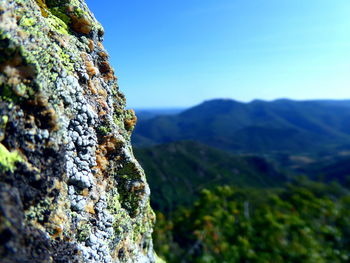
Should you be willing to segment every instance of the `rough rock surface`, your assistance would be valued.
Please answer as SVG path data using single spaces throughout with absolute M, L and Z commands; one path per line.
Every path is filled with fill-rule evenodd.
M 83 0 L 0 0 L 0 256 L 1 262 L 155 262 L 151 236 L 154 216 L 149 204 L 149 190 L 143 170 L 133 156 L 130 138 L 136 119 L 132 110 L 125 110 L 125 98 L 119 91 L 116 78 L 108 60 L 108 55 L 102 45 L 104 30 L 88 9 Z

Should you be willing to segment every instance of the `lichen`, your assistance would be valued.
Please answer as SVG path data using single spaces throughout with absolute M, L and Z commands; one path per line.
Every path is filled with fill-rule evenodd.
M 49 199 L 51 198 L 47 198 L 45 199 L 40 201 L 37 205 L 33 206 L 30 207 L 25 213 L 25 217 L 28 222 L 33 221 L 39 222 L 43 223 L 45 219 L 45 215 L 46 215 L 49 210 L 50 212 L 50 206 L 52 202 L 53 201 Z
M 112 130 L 112 128 L 107 126 L 100 126 L 99 128 L 98 126 L 98 131 L 104 136 L 109 134 Z
M 136 119 L 131 110 L 125 110 L 125 97 L 119 90 L 116 77 L 110 64 L 108 55 L 102 44 L 103 38 L 103 29 L 89 10 L 83 0 L 3 0 L 0 9 L 0 120 L 0 169 L 5 176 L 0 177 L 0 196 L 3 184 L 17 197 L 14 207 L 20 212 L 17 224 L 7 226 L 11 232 L 16 225 L 29 231 L 14 235 L 18 243 L 4 241 L 5 247 L 13 246 L 24 253 L 18 262 L 32 262 L 32 251 L 40 251 L 40 262 L 99 262 L 103 263 L 120 262 L 154 262 L 151 237 L 153 222 L 152 210 L 149 205 L 149 190 L 144 173 L 132 154 L 130 138 Z M 0 250 L 0 258 L 7 262 L 17 255 L 9 251 Z M 42 239 L 37 243 L 26 242 L 38 237 Z
M 10 152 L 4 145 L 0 143 L 0 170 L 3 169 L 1 170 L 7 171 L 14 172 L 14 171 L 16 167 L 15 163 L 19 162 L 24 161 L 18 152 L 19 151 L 12 151 Z
M 91 234 L 91 227 L 89 223 L 84 221 L 82 221 L 79 226 L 77 230 L 77 239 L 82 242 L 87 240 Z
M 55 32 L 65 35 L 69 35 L 69 29 L 66 23 L 59 17 L 50 14 L 47 18 L 47 21 L 49 25 Z

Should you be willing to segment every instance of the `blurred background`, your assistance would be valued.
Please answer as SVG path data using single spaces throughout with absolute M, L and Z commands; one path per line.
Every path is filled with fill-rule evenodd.
M 126 94 L 128 107 L 136 110 L 138 121 L 132 137 L 135 155 L 145 169 L 152 193 L 151 203 L 158 216 L 154 236 L 155 249 L 160 256 L 170 262 L 349 262 L 350 258 L 350 56 L 350 2 L 346 0 L 327 1 L 323 0 L 272 0 L 230 1 L 226 0 L 130 1 L 86 1 L 105 29 L 105 46 L 109 52 L 122 91 Z

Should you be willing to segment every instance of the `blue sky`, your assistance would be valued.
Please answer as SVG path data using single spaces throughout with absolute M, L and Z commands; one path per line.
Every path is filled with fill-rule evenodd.
M 143 108 L 176 107 L 185 107 L 194 105 L 211 98 L 231 98 L 242 101 L 257 99 L 293 98 L 291 99 L 350 98 L 350 0 L 175 0 L 142 0 L 87 0 L 88 5 L 105 29 L 105 39 L 104 44 L 111 57 L 111 62 L 116 72 L 121 90 L 126 94 L 128 107 Z

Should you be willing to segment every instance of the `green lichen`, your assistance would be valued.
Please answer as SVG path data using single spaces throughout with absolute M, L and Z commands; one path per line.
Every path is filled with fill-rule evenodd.
M 25 217 L 27 221 L 30 221 L 35 220 L 39 222 L 43 222 L 45 219 L 45 213 L 46 215 L 49 210 L 50 212 L 50 206 L 52 202 L 53 201 L 49 198 L 47 198 L 45 199 L 40 201 L 37 205 L 33 206 L 32 206 L 26 211 L 25 212 Z
M 63 9 L 59 7 L 54 7 L 49 9 L 52 14 L 53 15 L 55 16 L 64 22 L 66 25 L 67 26 L 71 23 L 71 19 L 64 11 L 63 13 Z
M 62 20 L 58 17 L 54 15 L 50 14 L 47 18 L 47 22 L 51 29 L 56 32 L 63 35 L 69 35 L 69 29 L 67 24 Z
M 0 128 L 6 129 L 5 128 L 8 121 L 8 117 L 9 116 L 5 115 L 1 117 L 1 121 Z
M 155 253 L 155 263 L 165 263 L 167 262 L 162 259 Z
M 77 236 L 77 240 L 81 242 L 83 242 L 87 240 L 90 237 L 91 233 L 91 225 L 87 222 L 84 221 L 80 223 L 80 227 L 78 229 Z
M 112 132 L 112 131 L 111 127 L 105 126 L 102 126 L 98 127 L 98 132 L 102 134 L 100 135 L 104 135 L 103 136 L 107 135 Z
M 66 53 L 67 52 L 63 49 L 58 48 L 60 49 L 58 53 L 61 62 L 64 68 L 69 72 L 73 72 L 74 70 L 74 62 L 72 60 L 70 55 Z
M 108 194 L 107 201 L 107 209 L 109 209 L 111 213 L 115 214 L 119 213 L 121 206 L 119 200 L 119 195 L 117 191 L 113 190 Z
M 125 229 L 130 229 L 131 227 L 130 217 L 128 216 L 127 212 L 123 209 L 122 208 L 119 200 L 119 196 L 118 192 L 114 189 L 112 191 L 108 193 L 107 198 L 107 208 L 113 216 L 114 217 L 113 226 L 114 231 L 115 235 L 119 237 L 123 236 Z
M 0 170 L 14 172 L 15 168 L 16 168 L 15 164 L 18 162 L 22 162 L 23 160 L 17 151 L 11 151 L 13 152 L 8 151 L 6 147 L 2 144 L 0 142 Z
M 31 26 L 35 25 L 36 21 L 37 20 L 32 17 L 23 16 L 20 21 L 20 25 L 23 27 L 33 27 Z

